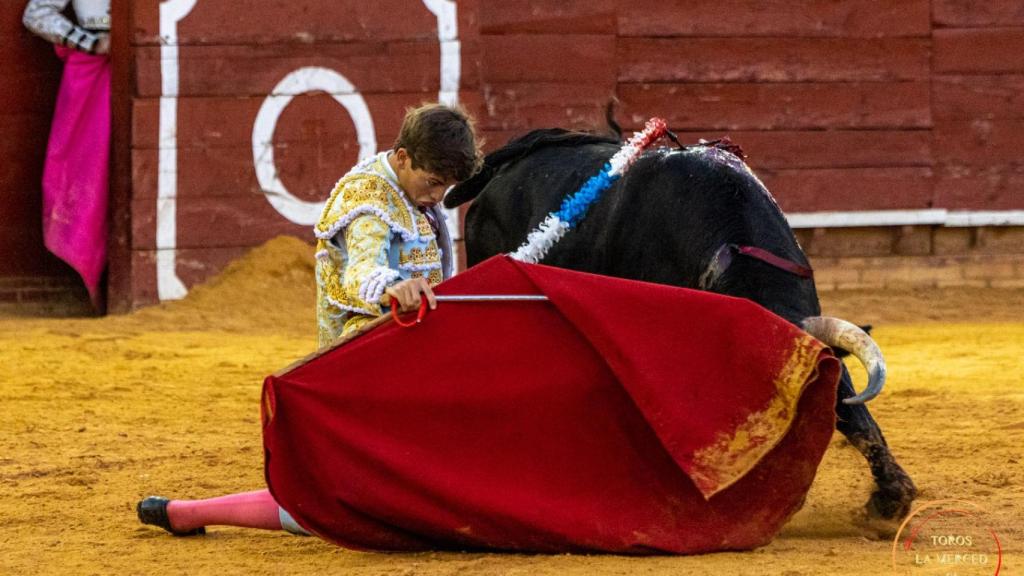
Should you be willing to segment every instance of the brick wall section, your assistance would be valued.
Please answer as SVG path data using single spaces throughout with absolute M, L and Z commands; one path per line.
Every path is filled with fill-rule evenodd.
M 812 264 L 815 270 L 816 284 L 820 291 L 867 289 L 939 288 L 956 287 L 1024 289 L 1024 258 L 1018 255 L 961 255 L 957 256 L 836 258 L 812 257 Z
M 87 313 L 91 308 L 85 288 L 67 278 L 58 276 L 10 276 L 0 278 L 0 305 L 29 304 L 63 302 L 69 304 L 77 302 L 82 305 L 75 307 Z
M 814 267 L 816 284 L 819 290 L 876 289 L 928 287 L 1024 288 L 1024 228 L 964 228 L 904 227 L 819 230 L 801 230 L 798 236 Z

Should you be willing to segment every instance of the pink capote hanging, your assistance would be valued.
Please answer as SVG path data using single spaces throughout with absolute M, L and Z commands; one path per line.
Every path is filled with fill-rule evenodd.
M 85 284 L 95 307 L 100 303 L 99 285 L 106 261 L 108 189 L 111 122 L 110 101 L 111 79 L 110 62 L 108 56 L 92 55 L 58 45 L 56 52 L 65 64 L 50 135 L 43 177 L 43 226 L 45 247 L 77 270 Z

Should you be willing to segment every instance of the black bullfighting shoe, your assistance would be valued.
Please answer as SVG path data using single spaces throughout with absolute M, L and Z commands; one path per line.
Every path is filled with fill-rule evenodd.
M 167 513 L 167 507 L 169 499 L 157 496 L 150 496 L 138 502 L 136 508 L 137 514 L 140 521 L 144 524 L 157 526 L 176 536 L 188 536 L 205 534 L 205 528 L 201 527 L 187 531 L 177 531 L 172 528 Z

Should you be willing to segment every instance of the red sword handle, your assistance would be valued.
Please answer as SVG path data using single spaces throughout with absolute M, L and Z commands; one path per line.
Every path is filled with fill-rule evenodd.
M 421 304 L 419 308 L 414 321 L 404 322 L 401 318 L 399 311 L 399 306 L 397 302 L 392 302 L 391 313 L 394 322 L 400 326 L 406 328 L 413 327 L 420 323 L 421 323 L 427 312 L 428 306 L 428 302 L 425 297 L 421 299 Z

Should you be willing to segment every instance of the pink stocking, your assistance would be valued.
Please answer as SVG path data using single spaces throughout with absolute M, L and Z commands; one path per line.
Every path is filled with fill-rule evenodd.
M 209 525 L 224 525 L 275 530 L 282 530 L 279 514 L 279 506 L 266 489 L 255 491 L 235 494 L 203 500 L 171 500 L 167 506 L 167 513 L 172 527 L 177 531 L 186 531 Z

